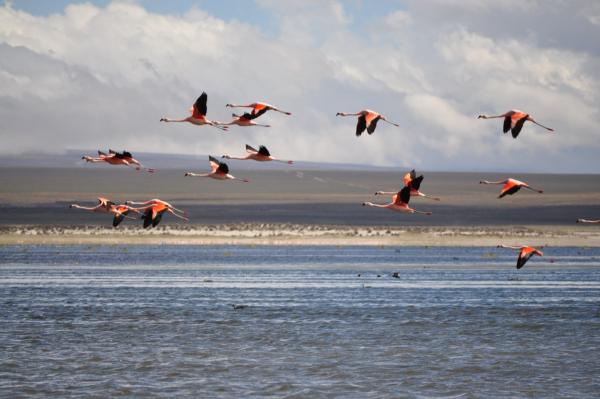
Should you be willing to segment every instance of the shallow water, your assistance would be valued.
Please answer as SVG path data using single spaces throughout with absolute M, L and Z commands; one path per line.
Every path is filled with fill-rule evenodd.
M 545 258 L 534 258 L 521 270 L 514 269 L 515 252 L 491 248 L 298 247 L 188 246 L 3 246 L 0 255 L 0 396 L 46 397 L 50 396 L 223 397 L 528 397 L 597 397 L 600 389 L 600 248 L 545 248 Z M 234 310 L 231 304 L 241 304 L 247 307 Z M 401 278 L 390 277 L 395 270 Z

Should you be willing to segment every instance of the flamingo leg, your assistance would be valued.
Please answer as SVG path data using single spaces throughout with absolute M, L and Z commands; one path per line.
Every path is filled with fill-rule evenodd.
M 181 216 L 174 212 L 170 209 L 167 209 L 167 211 L 176 217 L 186 221 L 190 221 L 189 220 L 187 217 Z
M 543 193 L 543 190 L 541 190 L 525 185 L 527 186 L 521 186 L 528 189 L 539 193 Z
M 432 212 L 419 211 L 419 210 L 412 209 L 413 213 L 421 214 L 426 215 L 432 215 Z
M 442 200 L 438 197 L 435 197 L 424 194 L 421 194 L 422 197 L 430 199 L 436 201 L 440 201 Z
M 532 119 L 529 119 L 530 121 L 539 126 L 549 131 L 554 132 L 554 129 L 548 127 L 543 125 Z
M 381 120 L 397 127 L 400 127 L 400 125 L 396 123 L 386 120 L 388 119 L 382 118 L 381 119 Z

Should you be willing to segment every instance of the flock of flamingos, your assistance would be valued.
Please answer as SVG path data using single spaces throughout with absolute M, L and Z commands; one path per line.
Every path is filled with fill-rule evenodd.
M 157 226 L 166 212 L 178 218 L 188 221 L 186 213 L 163 200 L 155 199 L 143 202 L 127 201 L 123 204 L 118 204 L 106 198 L 100 197 L 96 206 L 90 207 L 73 204 L 69 207 L 94 212 L 113 214 L 113 226 L 117 227 L 125 218 L 134 219 L 131 214 L 135 213 L 142 216 L 144 228 Z M 252 109 L 240 115 L 233 113 L 231 122 L 212 121 L 207 118 L 207 94 L 203 92 L 190 109 L 191 115 L 182 119 L 161 118 L 160 122 L 185 122 L 197 125 L 208 125 L 226 132 L 230 125 L 271 127 L 269 125 L 256 123 L 255 120 L 268 111 L 278 112 L 287 115 L 292 114 L 267 103 L 257 102 L 245 105 L 227 104 L 226 107 Z M 411 196 L 429 198 L 439 202 L 439 198 L 429 196 L 420 191 L 423 175 L 418 176 L 413 169 L 403 177 L 404 187 L 397 192 L 377 191 L 374 195 L 392 195 L 392 201 L 383 205 L 364 201 L 363 206 L 383 208 L 399 212 L 429 215 L 433 213 L 416 210 L 408 206 Z M 529 121 L 551 132 L 555 130 L 536 122 L 530 115 L 518 110 L 511 110 L 503 114 L 490 116 L 479 114 L 478 119 L 503 118 L 503 133 L 511 131 L 512 137 L 517 138 L 525 123 Z M 150 173 L 156 172 L 153 168 L 146 168 L 127 151 L 117 152 L 109 149 L 108 153 L 98 151 L 98 157 L 86 156 L 81 157 L 88 162 L 132 166 L 139 170 L 144 170 Z M 335 116 L 358 116 L 355 135 L 360 137 L 366 129 L 369 135 L 374 133 L 379 121 L 383 121 L 398 127 L 398 124 L 387 120 L 383 115 L 368 109 L 354 113 L 338 112 Z M 219 180 L 236 180 L 248 182 L 231 174 L 228 165 L 209 155 L 210 172 L 202 173 L 185 172 L 185 176 L 196 177 L 206 177 Z M 252 160 L 261 162 L 274 161 L 292 164 L 293 161 L 280 160 L 272 156 L 267 148 L 261 144 L 258 150 L 247 144 L 245 156 L 235 157 L 223 154 L 223 159 Z M 499 181 L 491 181 L 481 180 L 480 184 L 503 185 L 498 198 L 514 194 L 523 188 L 543 194 L 543 191 L 534 188 L 524 182 L 511 178 Z M 532 246 L 513 246 L 499 245 L 498 247 L 520 250 L 516 266 L 518 270 L 534 255 L 543 256 L 542 252 Z M 596 223 L 600 224 L 600 220 L 577 219 L 577 223 Z

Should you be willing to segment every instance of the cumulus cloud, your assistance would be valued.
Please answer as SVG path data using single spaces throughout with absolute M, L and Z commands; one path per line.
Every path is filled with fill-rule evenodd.
M 593 11 L 585 2 L 573 4 L 528 2 L 496 1 L 491 9 L 478 0 L 463 2 L 409 2 L 407 6 L 360 24 L 361 13 L 342 2 L 271 1 L 257 0 L 255 5 L 280 23 L 277 35 L 266 35 L 259 25 L 217 18 L 204 8 L 194 8 L 179 14 L 157 14 L 134 2 L 113 1 L 103 8 L 88 3 L 72 4 L 57 14 L 34 16 L 5 4 L 0 10 L 0 133 L 3 141 L 2 154 L 32 151 L 58 152 L 71 148 L 125 148 L 136 151 L 206 154 L 234 153 L 245 144 L 265 144 L 281 158 L 317 161 L 362 163 L 443 170 L 502 169 L 548 171 L 597 171 L 597 127 L 600 120 L 598 44 L 594 41 L 576 43 L 566 35 L 548 33 L 538 15 L 551 19 L 561 11 L 572 29 L 600 34 Z M 160 116 L 185 117 L 190 106 L 203 89 L 209 94 L 208 115 L 210 119 L 229 120 L 231 111 L 224 104 L 264 100 L 294 112 L 292 117 L 270 113 L 261 118 L 273 128 L 233 128 L 226 134 L 212 128 L 158 123 Z M 502 134 L 499 120 L 476 121 L 478 113 L 499 113 L 519 107 L 558 131 L 554 136 L 528 124 L 517 141 Z M 354 137 L 355 118 L 335 118 L 336 111 L 355 112 L 366 107 L 376 110 L 402 125 L 400 129 L 382 123 L 373 136 Z M 497 15 L 507 17 L 505 24 L 516 29 L 499 29 Z M 517 23 L 528 18 L 534 24 L 523 30 Z

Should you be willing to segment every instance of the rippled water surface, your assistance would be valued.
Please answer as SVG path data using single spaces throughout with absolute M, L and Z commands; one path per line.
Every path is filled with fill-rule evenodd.
M 545 248 L 544 258 L 534 258 L 519 272 L 514 268 L 515 252 L 491 248 L 443 248 L 176 246 L 5 246 L 0 249 L 0 396 L 6 397 L 258 397 L 338 397 L 349 398 L 390 397 L 440 398 L 519 397 L 599 397 L 600 389 L 600 249 L 572 248 Z

